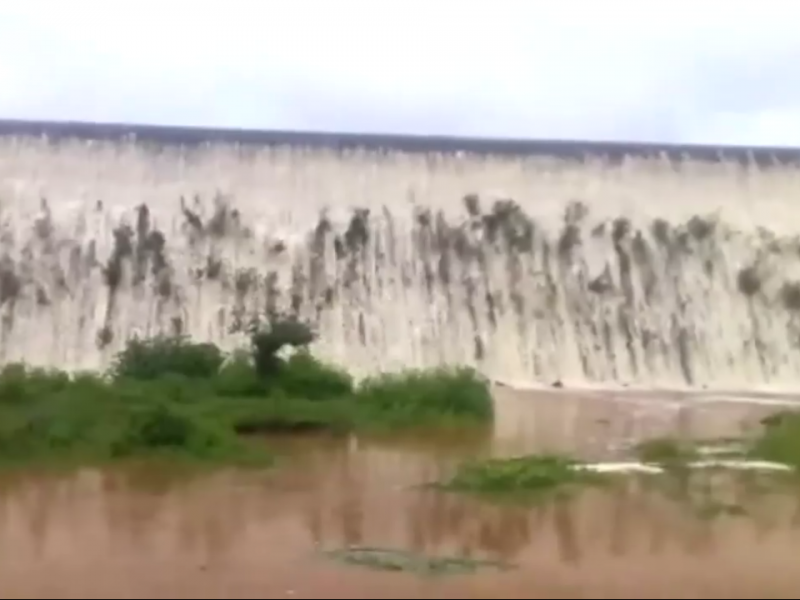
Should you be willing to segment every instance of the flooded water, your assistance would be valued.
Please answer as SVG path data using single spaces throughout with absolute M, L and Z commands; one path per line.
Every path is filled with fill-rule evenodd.
M 800 491 L 793 488 L 757 488 L 732 480 L 716 481 L 714 499 L 738 510 L 709 512 L 633 478 L 624 485 L 586 489 L 567 499 L 531 506 L 490 504 L 483 500 L 418 488 L 418 484 L 444 477 L 457 459 L 470 451 L 469 444 L 427 440 L 425 444 L 315 438 L 270 442 L 293 456 L 279 469 L 266 473 L 221 472 L 179 476 L 154 466 L 78 474 L 20 475 L 4 480 L 0 495 L 0 597 L 10 598 L 209 598 L 794 598 L 800 588 L 796 557 L 800 547 Z M 531 398 L 527 446 L 571 449 L 589 459 L 609 452 L 597 443 L 585 445 L 599 427 L 612 443 L 608 428 L 619 427 L 635 403 L 554 395 Z M 388 572 L 342 561 L 325 553 L 357 548 L 379 565 L 388 556 L 454 557 L 503 565 L 467 573 L 428 576 L 412 571 Z M 734 404 L 716 422 L 705 409 L 684 412 L 683 428 L 696 435 L 733 433 L 765 408 Z M 639 400 L 652 417 L 671 418 L 671 407 L 652 397 Z M 624 435 L 643 433 L 634 426 L 651 427 L 645 420 L 628 420 Z M 509 438 L 494 447 L 498 454 L 514 453 Z
M 762 418 L 778 410 L 800 407 L 800 396 L 787 394 L 708 393 L 698 392 L 693 393 L 623 390 L 614 392 L 591 390 L 523 390 L 502 386 L 493 386 L 493 395 L 497 409 L 494 436 L 494 447 L 500 453 L 521 453 L 533 451 L 567 452 L 592 460 L 615 460 L 633 445 L 649 438 L 680 435 L 696 439 L 715 439 L 738 436 L 753 431 Z

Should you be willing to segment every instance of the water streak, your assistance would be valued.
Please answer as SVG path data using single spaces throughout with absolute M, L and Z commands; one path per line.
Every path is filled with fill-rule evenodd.
M 734 388 L 796 388 L 800 380 L 800 246 L 795 191 L 800 171 L 788 166 L 765 170 L 725 164 L 673 163 L 635 159 L 616 165 L 522 158 L 314 151 L 288 148 L 240 149 L 230 146 L 149 150 L 137 144 L 47 143 L 23 138 L 0 142 L 0 359 L 79 368 L 99 368 L 135 332 L 181 331 L 232 348 L 243 342 L 235 328 L 251 315 L 271 310 L 291 311 L 314 323 L 320 332 L 317 353 L 362 375 L 379 370 L 470 363 L 493 379 L 521 384 L 564 382 L 572 384 Z

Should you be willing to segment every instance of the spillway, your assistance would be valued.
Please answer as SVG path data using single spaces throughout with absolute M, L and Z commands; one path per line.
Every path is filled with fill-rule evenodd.
M 61 141 L 17 137 L 0 139 L 0 360 L 82 369 L 104 367 L 129 336 L 178 331 L 231 349 L 243 344 L 242 323 L 271 309 L 294 314 L 312 323 L 319 335 L 314 352 L 359 374 L 444 364 L 472 364 L 492 379 L 518 384 L 619 385 L 676 388 L 798 388 L 800 376 L 800 169 L 788 165 L 772 167 L 631 157 L 617 162 L 533 157 L 276 147 L 248 148 L 223 143 L 194 147 L 149 147 L 137 142 Z

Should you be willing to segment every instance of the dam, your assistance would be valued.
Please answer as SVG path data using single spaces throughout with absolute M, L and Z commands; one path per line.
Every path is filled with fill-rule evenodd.
M 190 144 L 154 144 L 134 139 L 85 139 L 67 132 L 48 140 L 28 126 L 15 130 L 6 123 L 0 137 L 0 360 L 79 369 L 104 368 L 129 336 L 179 332 L 232 349 L 243 344 L 242 326 L 255 316 L 272 310 L 307 320 L 320 335 L 313 352 L 360 375 L 382 371 L 452 364 L 472 365 L 490 379 L 516 386 L 618 387 L 699 390 L 795 390 L 800 384 L 800 213 L 795 200 L 800 171 L 791 161 L 711 160 L 622 153 L 616 157 L 464 151 L 420 151 L 284 144 L 241 144 L 225 140 Z

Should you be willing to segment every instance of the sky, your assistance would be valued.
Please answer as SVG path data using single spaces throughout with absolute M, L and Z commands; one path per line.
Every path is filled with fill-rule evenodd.
M 71 120 L 202 126 L 497 137 L 800 146 L 800 2 L 771 0 L 349 0 L 6 0 L 0 3 L 0 118 Z

